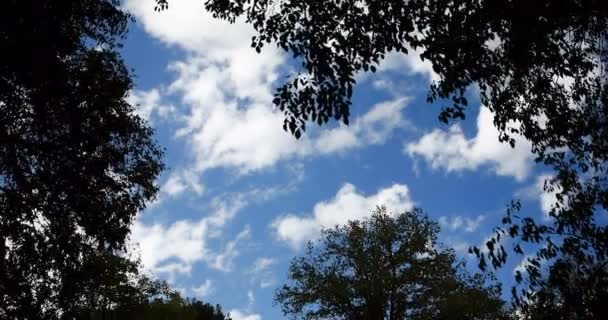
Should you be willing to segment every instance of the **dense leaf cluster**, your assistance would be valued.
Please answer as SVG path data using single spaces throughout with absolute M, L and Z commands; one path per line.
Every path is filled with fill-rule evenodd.
M 292 261 L 288 275 L 290 282 L 277 291 L 276 300 L 281 306 L 285 314 L 306 319 L 396 320 L 403 319 L 497 319 L 503 312 L 499 286 L 486 286 L 487 278 L 479 274 L 472 276 L 467 274 L 460 263 L 456 263 L 453 250 L 439 249 L 437 241 L 438 225 L 417 209 L 392 217 L 388 215 L 385 208 L 378 208 L 370 218 L 362 221 L 350 221 L 346 225 L 324 230 L 317 244 L 309 243 L 306 253 Z
M 164 281 L 154 280 L 142 272 L 143 267 L 139 261 L 122 256 L 103 254 L 89 256 L 82 269 L 80 274 L 73 275 L 71 284 L 79 287 L 75 290 L 81 294 L 78 304 L 78 314 L 77 319 L 87 320 L 130 319 L 152 320 L 156 319 L 195 320 L 230 320 L 229 316 L 224 314 L 219 305 L 214 306 L 192 298 L 184 298 Z
M 134 216 L 157 191 L 155 179 L 163 167 L 161 162 L 162 152 L 152 139 L 152 131 L 143 120 L 133 114 L 134 109 L 125 99 L 132 86 L 132 77 L 119 55 L 120 43 L 126 31 L 129 16 L 118 8 L 119 0 L 56 1 L 52 0 L 8 0 L 0 4 L 0 56 L 3 62 L 0 66 L 0 319 L 47 319 L 59 317 L 69 318 L 76 313 L 88 285 L 94 286 L 97 271 L 91 271 L 92 259 L 122 251 Z
M 523 307 L 524 320 L 548 320 L 552 319 L 567 320 L 600 319 L 607 319 L 608 311 L 605 304 L 608 299 L 608 266 L 604 264 L 593 264 L 585 263 L 581 266 L 576 260 L 561 259 L 554 264 L 554 270 L 549 276 L 542 289 L 535 293 L 533 297 L 534 302 Z M 581 267 L 588 270 L 581 271 Z

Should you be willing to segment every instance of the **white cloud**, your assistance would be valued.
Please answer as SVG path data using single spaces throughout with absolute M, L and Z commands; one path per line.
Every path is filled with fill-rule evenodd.
M 412 208 L 413 204 L 409 194 L 409 190 L 406 185 L 396 184 L 390 187 L 378 190 L 376 194 L 366 196 L 358 192 L 353 184 L 344 184 L 332 199 L 315 204 L 312 214 L 306 215 L 287 214 L 274 220 L 272 226 L 276 231 L 278 239 L 287 243 L 293 248 L 298 248 L 307 241 L 318 237 L 320 230 L 325 227 L 332 227 L 339 224 L 343 224 L 350 220 L 362 219 L 371 215 L 372 211 L 376 206 L 385 205 L 393 213 L 399 213 Z
M 252 290 L 248 290 L 247 294 L 248 300 L 248 309 L 250 309 L 252 308 L 255 301 L 255 299 Z
M 277 263 L 276 259 L 264 257 L 256 258 L 252 268 L 246 273 L 249 274 L 252 281 L 253 282 L 259 283 L 260 288 L 266 288 L 271 286 L 275 284 L 276 280 L 273 273 L 270 269 L 271 266 Z
M 211 280 L 210 279 L 206 279 L 199 287 L 192 288 L 192 292 L 197 296 L 202 298 L 207 296 L 211 294 L 215 289 L 213 284 Z
M 537 180 L 536 186 L 538 193 L 538 198 L 540 205 L 541 209 L 547 217 L 554 206 L 557 200 L 555 196 L 556 192 L 555 190 L 551 192 L 545 192 L 544 188 L 545 180 L 550 179 L 550 176 L 540 176 Z
M 263 318 L 258 314 L 252 312 L 253 307 L 255 300 L 252 290 L 247 290 L 247 299 L 248 303 L 246 309 L 246 310 L 233 309 L 228 312 L 232 320 L 260 320 Z
M 523 257 L 519 264 L 518 264 L 513 268 L 513 272 L 514 274 L 518 271 L 523 274 L 527 273 L 526 272 L 526 267 L 529 266 L 533 266 L 533 264 L 529 262 L 536 256 L 532 254 L 528 254 Z
M 442 242 L 451 248 L 457 253 L 462 254 L 467 254 L 469 249 L 471 245 L 467 242 L 462 240 L 462 239 L 450 237 L 445 237 Z
M 439 81 L 440 77 L 435 73 L 429 60 L 422 61 L 420 55 L 423 51 L 422 47 L 412 51 L 411 47 L 406 54 L 394 51 L 386 55 L 385 59 L 383 60 L 378 69 L 380 71 L 398 71 L 408 74 L 420 74 L 427 78 L 430 82 L 435 81 Z
M 259 273 L 265 271 L 271 266 L 276 263 L 276 259 L 270 258 L 262 257 L 255 260 L 253 267 L 251 271 L 253 273 Z
M 154 12 L 155 0 L 125 0 L 122 5 L 136 16 L 147 32 L 169 45 L 176 46 L 194 52 L 203 52 L 217 59 L 239 47 L 240 43 L 250 44 L 251 36 L 254 31 L 251 26 L 241 21 L 232 25 L 222 19 L 214 19 L 209 12 L 204 9 L 204 3 L 196 0 L 184 0 L 171 2 L 171 9 L 160 12 Z
M 529 174 L 533 162 L 530 143 L 523 139 L 516 139 L 515 148 L 511 148 L 508 144 L 499 142 L 498 138 L 499 134 L 493 123 L 493 115 L 489 109 L 482 107 L 477 118 L 477 135 L 471 139 L 467 139 L 459 125 L 453 125 L 447 130 L 436 129 L 425 135 L 417 142 L 405 144 L 404 153 L 413 156 L 420 156 L 429 163 L 433 169 L 443 168 L 449 172 L 468 170 L 476 170 L 483 165 L 489 165 L 497 175 L 506 176 L 511 176 L 520 181 L 524 180 Z
M 315 142 L 315 147 L 313 151 L 320 154 L 328 154 L 345 151 L 359 147 L 369 145 L 383 144 L 393 131 L 399 128 L 403 129 L 410 126 L 409 122 L 403 117 L 402 111 L 407 105 L 408 99 L 404 97 L 395 98 L 397 99 L 381 102 L 371 107 L 369 111 L 356 120 L 351 126 L 342 126 L 329 130 L 323 130 Z
M 210 267 L 221 271 L 228 272 L 233 270 L 234 264 L 234 260 L 239 254 L 238 246 L 237 248 L 238 243 L 242 241 L 250 236 L 250 229 L 251 228 L 247 227 L 237 235 L 235 239 L 227 243 L 224 249 L 219 253 L 212 258 L 209 264 Z
M 183 105 L 179 119 L 184 121 L 183 127 L 178 130 L 176 135 L 185 139 L 191 148 L 195 163 L 191 168 L 200 173 L 215 168 L 235 168 L 239 174 L 245 174 L 274 166 L 281 160 L 314 156 L 320 154 L 330 154 L 374 144 L 383 143 L 395 129 L 403 127 L 407 122 L 403 120 L 401 113 L 407 102 L 406 98 L 399 98 L 372 106 L 369 112 L 354 121 L 351 127 L 342 127 L 309 134 L 298 141 L 282 130 L 283 114 L 272 106 L 272 96 L 275 82 L 286 59 L 280 50 L 271 45 L 258 54 L 250 47 L 251 36 L 256 33 L 250 25 L 241 21 L 231 24 L 213 18 L 204 10 L 201 2 L 197 0 L 182 0 L 171 4 L 171 9 L 160 13 L 153 11 L 154 1 L 127 0 L 124 4 L 137 18 L 147 32 L 164 43 L 185 50 L 188 56 L 182 60 L 170 63 L 170 68 L 177 78 L 168 86 L 167 94 L 180 96 Z M 183 185 L 174 184 L 170 190 L 177 192 L 184 190 Z
M 260 281 L 260 288 L 267 288 L 275 285 L 276 281 L 277 280 L 273 277 L 265 277 L 267 278 L 262 278 Z
M 247 313 L 237 309 L 233 309 L 229 311 L 229 314 L 232 320 L 260 320 L 262 319 L 261 315 L 253 313 Z
M 182 193 L 183 192 L 187 189 L 187 187 L 180 177 L 173 175 L 171 175 L 163 185 L 161 188 L 161 190 L 171 196 L 175 196 Z
M 560 186 L 555 187 L 548 182 L 554 177 L 548 174 L 539 175 L 534 186 L 529 191 L 531 196 L 537 197 L 540 205 L 541 211 L 543 212 L 545 220 L 551 220 L 550 213 L 558 204 L 558 201 L 556 196 L 561 190 Z M 550 188 L 545 190 L 545 183 Z
M 126 101 L 135 108 L 135 113 L 142 118 L 151 123 L 153 123 L 153 118 L 157 117 L 162 119 L 166 119 L 176 111 L 174 106 L 161 103 L 161 95 L 158 89 L 152 89 L 148 91 L 135 90 L 131 91 Z
M 557 195 L 563 189 L 558 185 L 555 186 L 549 182 L 554 178 L 551 174 L 545 173 L 537 176 L 533 184 L 530 185 L 515 192 L 515 196 L 530 200 L 537 201 L 540 209 L 543 215 L 543 220 L 548 221 L 552 219 L 550 212 L 559 205 L 565 205 L 558 202 Z M 545 184 L 547 184 L 548 189 L 545 189 Z M 565 199 L 567 202 L 567 195 Z
M 403 52 L 392 51 L 385 55 L 385 57 L 379 64 L 374 80 L 374 84 L 394 92 L 399 92 L 390 81 L 386 81 L 388 77 L 387 78 L 384 73 L 391 72 L 399 73 L 403 75 L 421 75 L 430 82 L 439 81 L 440 77 L 433 69 L 431 62 L 428 60 L 423 61 L 420 56 L 423 53 L 424 49 L 420 48 L 414 50 L 408 47 L 408 54 L 401 53 Z M 373 73 L 361 71 L 355 74 L 355 78 L 358 83 L 361 83 L 372 78 Z M 428 83 L 422 83 L 424 87 L 428 87 Z M 400 91 L 402 93 L 402 87 Z
M 485 219 L 485 215 L 478 215 L 477 217 L 473 218 L 458 216 L 449 217 L 447 216 L 441 216 L 438 221 L 442 228 L 447 229 L 454 231 L 461 229 L 467 232 L 472 232 L 476 231 L 481 224 Z
M 193 264 L 204 260 L 212 267 L 219 269 L 226 270 L 232 260 L 238 253 L 235 247 L 236 242 L 244 236 L 240 233 L 236 240 L 229 242 L 221 253 L 208 248 L 208 239 L 219 237 L 222 227 L 235 216 L 238 211 L 245 205 L 245 201 L 240 197 L 236 197 L 229 204 L 216 199 L 212 201 L 213 213 L 197 221 L 187 220 L 179 220 L 168 226 L 158 223 L 146 224 L 136 219 L 131 231 L 131 241 L 139 245 L 143 265 L 156 273 L 167 273 L 171 275 L 178 273 L 190 273 Z
M 444 229 L 443 229 L 440 235 L 440 241 L 446 248 L 450 248 L 454 250 L 456 254 L 466 259 L 473 259 L 473 257 L 468 251 L 471 246 L 470 239 L 464 239 L 463 234 L 454 234 L 454 232 Z
M 155 272 L 177 272 L 184 273 L 189 272 L 193 263 L 203 258 L 207 252 L 205 245 L 207 226 L 205 219 L 197 222 L 185 221 L 179 221 L 167 228 L 160 224 L 156 224 L 149 226 L 136 222 L 133 226 L 132 231 L 132 237 L 140 246 L 143 264 Z M 173 259 L 178 260 L 162 263 Z
M 207 108 L 208 114 L 199 116 L 195 113 L 205 113 L 205 108 L 191 109 L 196 115 L 190 116 L 191 124 L 179 133 L 187 134 L 190 130 L 194 131 L 188 136 L 196 161 L 196 170 L 205 171 L 214 168 L 236 168 L 241 174 L 245 174 L 274 166 L 281 160 L 308 157 L 316 155 L 337 153 L 369 145 L 384 143 L 394 130 L 404 127 L 407 123 L 403 118 L 402 111 L 408 103 L 406 98 L 398 98 L 373 105 L 369 111 L 348 127 L 342 126 L 332 129 L 321 130 L 317 135 L 306 135 L 298 141 L 282 130 L 283 115 L 275 111 L 267 104 L 252 104 L 244 108 L 235 103 L 211 108 Z M 269 85 L 267 92 L 272 90 Z
M 181 170 L 172 172 L 160 189 L 161 196 L 166 195 L 173 198 L 178 196 L 188 190 L 193 192 L 198 195 L 202 194 L 204 190 L 204 187 L 198 175 L 190 170 Z

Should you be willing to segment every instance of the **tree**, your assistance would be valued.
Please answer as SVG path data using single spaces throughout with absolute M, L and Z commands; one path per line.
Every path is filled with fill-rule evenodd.
M 309 121 L 324 124 L 334 118 L 348 124 L 356 72 L 374 71 L 388 53 L 420 50 L 422 59 L 430 61 L 440 80 L 430 85 L 428 100 L 445 103 L 438 119 L 445 122 L 464 118 L 469 97 L 477 93 L 482 105 L 492 110 L 501 141 L 515 146 L 514 136 L 521 135 L 530 142 L 537 161 L 555 169 L 555 177 L 545 182 L 545 190 L 557 192 L 558 203 L 551 211 L 551 223 L 538 223 L 535 219 L 518 215 L 521 206 L 516 202 L 509 209 L 501 227 L 487 244 L 489 255 L 475 247 L 482 269 L 490 261 L 493 267 L 503 266 L 508 255 L 500 240 L 506 237 L 515 238 L 513 252 L 523 253 L 521 243 L 531 242 L 540 248 L 535 255 L 536 265 L 553 260 L 559 255 L 585 255 L 587 260 L 602 264 L 608 261 L 608 227 L 595 222 L 608 208 L 608 8 L 602 0 L 546 0 L 532 1 L 510 0 L 403 0 L 375 1 L 369 0 L 301 1 L 245 0 L 204 0 L 205 6 L 215 16 L 232 22 L 240 18 L 250 23 L 259 34 L 252 39 L 252 47 L 259 51 L 267 44 L 273 43 L 301 60 L 303 69 L 277 88 L 274 104 L 285 113 L 284 129 L 300 137 Z M 523 290 L 522 298 L 541 287 L 543 279 L 537 268 L 531 268 L 527 274 L 530 287 Z M 157 0 L 157 10 L 167 9 L 168 0 Z M 479 89 L 474 92 L 466 91 L 473 86 Z
M 76 315 L 84 287 L 74 281 L 74 274 L 83 284 L 99 275 L 86 272 L 89 261 L 122 252 L 133 218 L 157 192 L 155 180 L 162 169 L 162 151 L 153 140 L 152 131 L 143 120 L 134 114 L 134 109 L 125 99 L 133 85 L 132 76 L 119 55 L 120 45 L 126 31 L 129 16 L 118 8 L 119 0 L 52 1 L 48 0 L 10 0 L 2 3 L 0 13 L 0 54 L 4 62 L 0 68 L 0 319 L 51 319 L 60 317 L 68 319 Z
M 607 264 L 599 265 L 591 265 L 587 263 L 581 263 L 572 258 L 559 260 L 551 266 L 548 278 L 544 283 L 544 287 L 530 296 L 530 302 L 522 308 L 522 319 L 538 320 L 561 319 L 565 320 L 600 319 L 606 319 L 608 315 L 605 304 L 608 298 L 608 268 Z
M 369 320 L 394 319 L 495 319 L 501 314 L 503 304 L 500 298 L 500 286 L 485 286 L 487 278 L 479 274 L 470 277 L 456 261 L 452 250 L 438 248 L 437 237 L 440 227 L 417 208 L 393 217 L 387 214 L 386 207 L 376 209 L 370 218 L 362 221 L 351 221 L 345 225 L 322 231 L 321 238 L 316 245 L 309 241 L 306 254 L 293 260 L 290 266 L 288 276 L 291 281 L 276 292 L 275 301 L 280 304 L 285 315 L 300 316 L 306 319 L 364 319 Z
M 164 281 L 154 279 L 144 273 L 140 260 L 129 257 L 128 256 L 106 255 L 89 256 L 81 273 L 72 275 L 72 285 L 80 287 L 75 290 L 81 294 L 78 304 L 78 319 L 89 320 L 124 319 L 144 320 L 165 319 L 196 320 L 230 320 L 229 315 L 224 315 L 220 306 L 202 302 L 194 298 L 184 298 Z
M 219 305 L 213 305 L 198 300 L 194 298 L 182 298 L 177 292 L 167 300 L 156 300 L 150 303 L 141 305 L 131 311 L 127 311 L 117 310 L 115 313 L 119 319 L 150 320 L 180 319 L 181 320 L 231 320 L 230 314 L 224 314 Z

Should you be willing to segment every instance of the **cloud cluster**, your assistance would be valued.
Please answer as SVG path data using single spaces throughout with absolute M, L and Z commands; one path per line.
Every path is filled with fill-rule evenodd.
M 259 54 L 250 48 L 250 40 L 255 30 L 241 20 L 232 25 L 214 18 L 204 10 L 201 2 L 197 0 L 174 1 L 171 5 L 171 9 L 160 13 L 153 11 L 154 5 L 152 0 L 143 1 L 127 0 L 123 5 L 134 14 L 147 32 L 164 43 L 184 50 L 186 57 L 170 63 L 169 68 L 175 76 L 175 80 L 167 86 L 165 96 L 177 96 L 179 100 L 179 118 L 184 124 L 175 134 L 188 142 L 194 162 L 190 169 L 200 173 L 216 168 L 235 169 L 238 174 L 246 174 L 275 166 L 281 160 L 338 153 L 369 145 L 383 143 L 394 130 L 404 127 L 408 123 L 403 119 L 402 112 L 408 101 L 404 96 L 372 105 L 368 112 L 354 121 L 350 127 L 343 126 L 310 133 L 298 141 L 282 130 L 283 114 L 274 108 L 271 101 L 275 83 L 286 64 L 285 54 L 271 45 Z M 134 98 L 148 97 L 149 105 L 160 105 L 159 88 L 146 93 L 133 94 Z M 169 193 L 176 194 L 188 189 L 184 183 L 174 179 L 167 185 Z M 141 110 L 145 113 L 151 113 L 154 107 Z
M 354 185 L 348 183 L 343 185 L 332 199 L 315 204 L 312 213 L 304 215 L 289 214 L 276 218 L 272 224 L 276 232 L 278 239 L 285 242 L 296 250 L 309 240 L 315 239 L 319 234 L 321 229 L 330 227 L 370 216 L 374 208 L 379 205 L 384 205 L 393 213 L 399 213 L 412 208 L 414 204 L 410 197 L 408 186 L 400 184 L 395 184 L 389 187 L 381 189 L 373 195 L 366 196 L 358 192 Z
M 433 169 L 443 169 L 449 172 L 456 172 L 466 170 L 476 170 L 485 165 L 489 165 L 497 175 L 514 177 L 518 182 L 523 180 L 530 174 L 532 162 L 531 144 L 525 139 L 516 139 L 515 149 L 506 144 L 498 141 L 499 133 L 493 123 L 493 115 L 489 109 L 481 106 L 477 121 L 477 136 L 468 139 L 459 125 L 453 125 L 447 130 L 436 129 L 422 137 L 417 142 L 407 143 L 404 147 L 404 153 L 412 157 L 417 156 L 421 157 L 430 164 Z
M 232 267 L 232 261 L 238 254 L 236 247 L 237 243 L 249 235 L 249 229 L 245 228 L 234 240 L 228 242 L 223 250 L 215 250 L 209 249 L 208 240 L 220 236 L 222 227 L 235 216 L 238 211 L 245 205 L 246 201 L 238 196 L 230 202 L 215 200 L 212 206 L 213 212 L 197 221 L 187 220 L 179 220 L 167 226 L 160 223 L 146 224 L 136 219 L 131 231 L 131 241 L 139 246 L 143 265 L 158 274 L 163 273 L 171 275 L 182 273 L 189 274 L 194 264 L 201 261 L 206 262 L 209 267 L 222 271 L 229 271 Z

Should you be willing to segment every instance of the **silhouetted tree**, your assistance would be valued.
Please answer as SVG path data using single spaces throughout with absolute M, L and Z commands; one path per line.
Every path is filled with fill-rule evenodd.
M 134 300 L 129 304 L 114 305 L 107 309 L 82 309 L 79 319 L 84 320 L 113 320 L 118 319 L 143 320 L 231 320 L 229 314 L 224 314 L 219 305 L 212 305 L 193 298 L 182 298 L 178 292 L 171 289 L 164 281 L 152 280 L 144 276 L 140 276 L 139 280 L 133 288 L 139 293 L 142 300 Z
M 170 300 L 156 300 L 151 303 L 142 305 L 134 311 L 128 312 L 123 312 L 119 311 L 115 313 L 122 319 L 147 320 L 164 320 L 168 319 L 183 320 L 231 320 L 230 315 L 224 313 L 219 305 L 214 306 L 208 303 L 203 302 L 193 298 L 188 298 L 184 299 L 178 294 L 172 296 Z
M 266 43 L 276 45 L 302 61 L 302 70 L 276 89 L 274 104 L 285 113 L 284 128 L 299 138 L 308 121 L 324 124 L 333 118 L 348 123 L 356 72 L 374 71 L 388 53 L 419 50 L 422 58 L 430 62 L 440 79 L 430 85 L 428 100 L 446 104 L 438 118 L 444 122 L 464 117 L 469 95 L 478 94 L 482 105 L 492 110 L 501 141 L 515 145 L 514 136 L 521 135 L 530 142 L 537 162 L 555 168 L 555 177 L 545 183 L 545 190 L 557 192 L 558 203 L 551 213 L 551 223 L 540 222 L 517 214 L 521 206 L 515 201 L 496 234 L 487 244 L 489 255 L 476 248 L 482 269 L 486 267 L 488 259 L 495 268 L 505 264 L 507 252 L 499 239 L 513 237 L 513 251 L 522 253 L 521 241 L 540 245 L 532 266 L 527 273 L 529 287 L 514 292 L 518 302 L 542 286 L 544 279 L 536 267 L 563 254 L 581 256 L 600 265 L 608 261 L 608 228 L 595 222 L 598 216 L 608 209 L 608 7 L 603 0 L 540 0 L 536 1 L 508 0 L 392 0 L 384 1 L 362 0 L 308 1 L 254 0 L 204 0 L 205 6 L 214 16 L 233 22 L 240 17 L 250 23 L 259 34 L 252 39 L 252 46 L 259 52 Z M 157 0 L 157 10 L 167 9 L 168 0 Z M 467 91 L 473 85 L 479 90 Z
M 140 260 L 125 256 L 98 254 L 87 257 L 80 272 L 70 275 L 74 292 L 79 292 L 80 296 L 75 303 L 78 310 L 78 319 L 87 320 L 115 320 L 120 319 L 147 320 L 151 319 L 168 320 L 230 320 L 229 316 L 224 314 L 219 304 L 215 306 L 193 298 L 183 298 L 178 291 L 170 287 L 167 282 L 155 279 L 143 272 L 143 266 Z
M 91 283 L 98 275 L 88 262 L 121 252 L 133 218 L 157 192 L 155 180 L 162 168 L 162 152 L 152 139 L 152 131 L 142 119 L 133 114 L 134 109 L 125 99 L 132 87 L 132 79 L 119 54 L 120 43 L 126 31 L 129 16 L 118 8 L 119 0 L 56 1 L 52 0 L 8 0 L 0 4 L 0 56 L 3 62 L 0 68 L 0 319 L 50 319 L 60 317 L 68 319 L 76 314 L 80 300 L 86 297 L 85 283 Z
M 608 318 L 608 309 L 605 304 L 608 299 L 608 266 L 604 264 L 596 265 L 578 261 L 573 258 L 560 259 L 551 266 L 547 280 L 543 282 L 543 287 L 529 297 L 530 301 L 521 309 L 522 319 L 537 320 L 563 320 L 604 319 Z
M 495 319 L 502 314 L 503 303 L 500 299 L 500 287 L 496 285 L 486 286 L 487 277 L 477 274 L 470 277 L 464 270 L 462 264 L 456 263 L 453 250 L 438 248 L 437 237 L 439 226 L 417 209 L 394 216 L 388 216 L 385 207 L 375 210 L 370 218 L 360 221 L 351 221 L 344 225 L 322 231 L 321 238 L 316 245 L 310 241 L 305 255 L 295 258 L 290 265 L 288 277 L 291 281 L 276 292 L 275 300 L 281 305 L 284 315 L 299 316 L 305 319 L 363 319 L 367 320 L 430 319 Z

